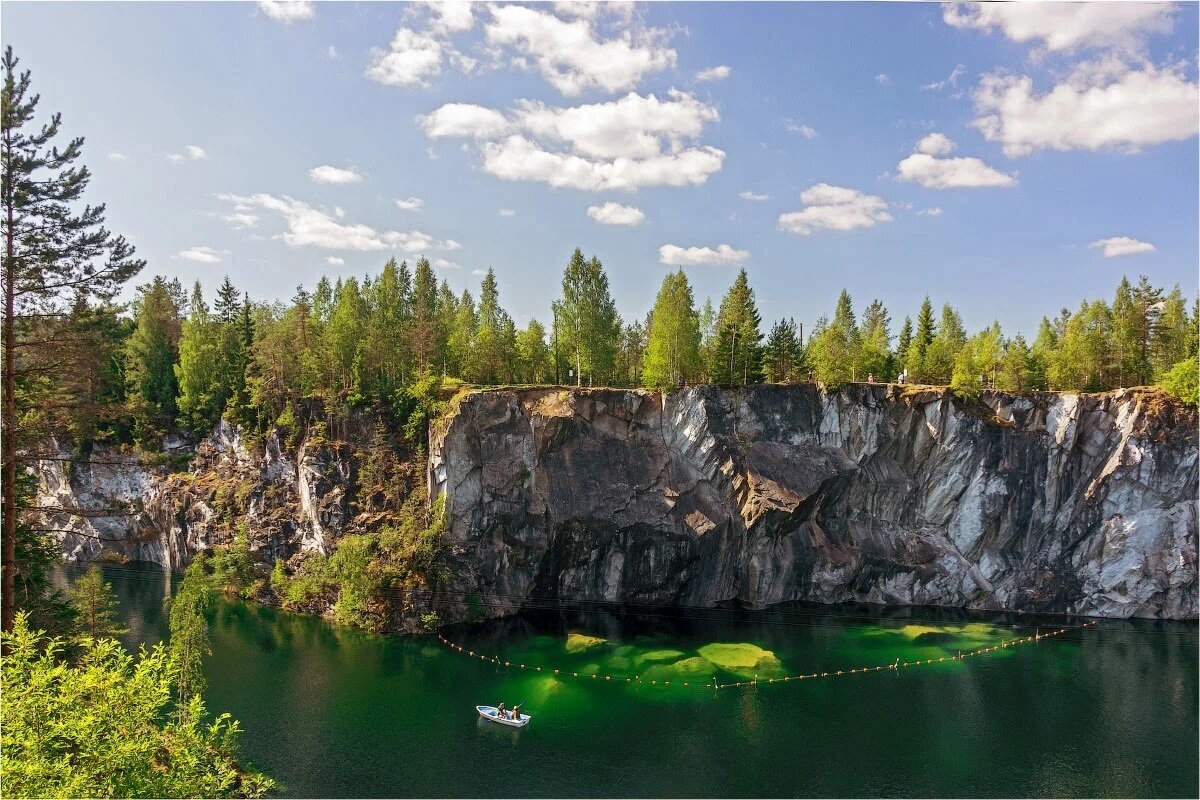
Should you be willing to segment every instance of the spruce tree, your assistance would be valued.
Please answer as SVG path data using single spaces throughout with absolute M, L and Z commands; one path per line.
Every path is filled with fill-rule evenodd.
M 898 337 L 895 355 L 895 362 L 897 366 L 897 371 L 904 368 L 907 361 L 907 356 L 913 337 L 913 329 L 911 318 L 906 315 Z
M 609 292 L 608 279 L 598 259 L 585 260 L 581 250 L 576 248 L 564 272 L 562 284 L 562 299 L 554 305 L 556 321 L 564 356 L 573 370 L 576 385 L 582 385 L 585 372 L 591 385 L 597 377 L 602 381 L 611 376 L 621 329 L 614 303 Z
M 930 299 L 927 295 L 923 301 L 918 315 L 916 332 L 907 350 L 906 356 L 905 367 L 909 374 L 910 383 L 928 383 L 931 379 L 926 363 L 927 357 L 927 350 L 932 343 L 936 334 L 936 328 Z
M 803 351 L 798 340 L 796 323 L 790 318 L 777 321 L 772 327 L 767 337 L 763 350 L 763 363 L 765 379 L 769 382 L 791 382 L 801 379 L 803 368 Z
M 104 580 L 99 566 L 94 564 L 82 575 L 77 578 L 68 593 L 69 601 L 76 612 L 80 635 L 92 639 L 109 638 L 126 633 L 128 629 L 119 623 L 118 616 L 118 600 L 109 583 Z
M 727 386 L 746 385 L 762 381 L 760 316 L 757 309 L 753 290 L 749 284 L 747 273 L 742 269 L 721 302 L 716 318 L 713 342 L 709 352 L 709 373 L 714 382 Z
M 135 303 L 135 328 L 126 346 L 126 367 L 127 391 L 137 439 L 144 444 L 153 447 L 156 438 L 167 431 L 175 420 L 178 386 L 174 370 L 181 336 L 181 309 L 168 282 L 158 275 L 149 284 L 139 288 L 139 296 Z
M 105 205 L 79 205 L 92 176 L 86 167 L 78 164 L 85 140 L 77 137 L 60 146 L 61 115 L 55 113 L 38 121 L 39 96 L 31 93 L 30 72 L 18 72 L 18 60 L 9 46 L 5 51 L 0 127 L 3 173 L 0 183 L 5 250 L 0 276 L 3 298 L 3 384 L 0 388 L 3 434 L 0 438 L 3 493 L 0 532 L 0 628 L 10 633 L 18 606 L 17 515 L 18 471 L 39 455 L 34 444 L 44 436 L 28 411 L 43 406 L 56 378 L 72 369 L 78 353 L 78 332 L 64 324 L 81 303 L 107 303 L 144 265 L 127 242 L 104 228 Z

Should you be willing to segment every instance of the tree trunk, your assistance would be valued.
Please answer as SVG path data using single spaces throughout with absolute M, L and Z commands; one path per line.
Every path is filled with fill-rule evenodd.
M 12 178 L 11 167 L 11 134 L 5 133 L 5 168 L 10 177 L 7 195 L 4 199 L 6 210 L 6 248 L 3 281 L 5 312 L 3 323 L 3 406 L 2 411 L 3 431 L 0 437 L 0 459 L 3 465 L 2 530 L 0 534 L 2 538 L 2 591 L 0 595 L 0 626 L 5 633 L 12 632 L 15 618 L 15 583 L 16 563 L 15 559 L 16 513 L 16 459 L 15 358 L 14 327 L 16 265 L 14 255 Z

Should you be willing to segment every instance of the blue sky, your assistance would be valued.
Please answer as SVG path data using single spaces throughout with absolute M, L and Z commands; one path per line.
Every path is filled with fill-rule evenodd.
M 740 265 L 748 268 L 765 321 L 789 315 L 809 326 L 848 287 L 859 309 L 878 296 L 893 312 L 893 333 L 926 293 L 957 306 L 972 330 L 998 319 L 1008 332 L 1034 333 L 1039 318 L 1087 297 L 1109 298 L 1122 272 L 1196 293 L 1198 193 L 1197 5 L 820 3 L 473 6 L 328 3 L 85 4 L 5 2 L 2 36 L 32 72 L 45 109 L 62 111 L 67 134 L 86 136 L 85 159 L 95 174 L 89 199 L 107 203 L 110 228 L 128 237 L 155 272 L 203 282 L 210 295 L 225 273 L 257 299 L 289 298 L 300 281 L 311 287 L 319 276 L 376 273 L 388 257 L 428 256 L 456 290 L 478 287 L 478 270 L 495 267 L 504 304 L 520 322 L 546 317 L 567 259 L 576 245 L 605 263 L 619 310 L 627 318 L 644 316 L 666 271 L 683 263 L 698 293 L 718 301 Z

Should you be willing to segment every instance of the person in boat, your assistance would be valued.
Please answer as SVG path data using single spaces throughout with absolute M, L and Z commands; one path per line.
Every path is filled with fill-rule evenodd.
M 511 712 L 511 718 L 515 721 L 520 721 L 521 717 L 520 712 L 520 704 L 516 704 L 513 708 Z
M 497 717 L 502 719 L 506 718 L 506 712 L 504 703 L 500 703 L 497 708 Z

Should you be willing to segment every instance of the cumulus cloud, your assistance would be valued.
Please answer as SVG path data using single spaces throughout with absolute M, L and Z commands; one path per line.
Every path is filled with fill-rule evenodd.
M 232 203 L 239 210 L 259 209 L 276 214 L 284 221 L 287 230 L 273 237 L 292 247 L 312 247 L 333 250 L 374 251 L 389 249 L 415 254 L 435 249 L 456 249 L 461 246 L 452 240 L 440 241 L 425 233 L 416 230 L 404 232 L 376 230 L 367 225 L 342 222 L 343 214 L 331 213 L 285 195 L 260 194 L 246 196 L 231 194 L 218 195 L 219 199 Z
M 614 202 L 607 202 L 599 206 L 592 206 L 587 209 L 587 215 L 600 224 L 613 225 L 635 226 L 645 221 L 645 214 L 638 208 Z
M 481 277 L 486 275 L 487 273 L 485 270 L 478 268 L 471 270 L 471 276 Z
M 177 254 L 179 258 L 200 263 L 211 264 L 220 263 L 223 259 L 223 255 L 228 254 L 228 251 L 220 251 L 208 246 L 196 246 L 182 251 Z
M 410 197 L 405 199 L 395 199 L 395 204 L 399 209 L 407 211 L 421 211 L 424 207 L 424 200 L 416 197 Z
M 880 73 L 875 76 L 875 80 L 882 85 L 890 85 L 892 79 L 888 75 L 884 73 Z
M 428 80 L 440 74 L 444 49 L 443 44 L 439 39 L 427 32 L 419 32 L 407 27 L 401 27 L 395 33 L 388 49 L 372 48 L 364 75 L 369 79 L 385 85 L 408 87 L 426 85 Z
M 345 264 L 345 260 L 340 257 L 334 256 L 329 256 L 324 259 L 326 263 L 332 266 L 340 266 Z
M 786 129 L 790 132 L 799 134 L 808 139 L 816 138 L 817 133 L 813 128 L 805 124 L 788 119 L 785 124 Z
M 710 247 L 682 247 L 672 244 L 665 244 L 659 248 L 659 260 L 662 264 L 679 266 L 688 265 L 736 265 L 741 264 L 750 259 L 750 252 L 745 250 L 737 250 L 726 244 L 720 244 L 714 249 Z
M 467 31 L 473 28 L 475 23 L 474 11 L 472 3 L 461 0 L 446 0 L 442 2 L 428 2 L 424 4 L 429 10 L 431 14 L 431 29 L 446 33 L 458 33 Z
M 932 207 L 918 211 L 918 215 L 927 216 L 931 216 L 935 217 L 943 214 L 943 210 L 939 207 Z
M 928 91 L 939 91 L 949 86 L 957 89 L 957 81 L 966 71 L 965 65 L 957 64 L 946 79 L 929 83 L 922 86 L 921 89 Z
M 461 269 L 461 265 L 455 262 L 442 258 L 437 258 L 432 263 L 432 267 L 439 269 Z
M 339 57 L 338 53 L 334 45 L 329 45 L 327 49 L 327 57 L 331 59 L 338 59 Z
M 491 16 L 484 28 L 487 42 L 494 47 L 512 51 L 516 65 L 528 64 L 536 68 L 549 83 L 566 96 L 575 96 L 588 89 L 600 89 L 611 93 L 635 88 L 645 75 L 673 67 L 676 61 L 676 52 L 664 44 L 668 34 L 663 30 L 625 26 L 611 38 L 603 38 L 596 26 L 595 14 L 563 19 L 543 9 L 516 5 L 492 5 L 488 7 Z
M 313 182 L 325 184 L 332 184 L 336 185 L 358 183 L 362 182 L 363 176 L 355 168 L 345 169 L 339 168 L 329 165 L 322 165 L 309 170 L 308 175 Z
M 800 198 L 805 208 L 780 215 L 778 223 L 781 230 L 802 235 L 807 235 L 822 229 L 844 231 L 871 227 L 881 222 L 890 222 L 894 218 L 887 212 L 887 203 L 880 197 L 849 188 L 819 183 L 802 193 Z
M 110 152 L 107 156 L 109 160 L 117 162 L 122 162 L 128 160 L 127 156 L 121 153 L 117 152 Z
M 504 217 L 513 217 L 517 214 L 515 210 L 506 208 L 498 209 L 499 216 Z
M 942 158 L 957 147 L 953 141 L 942 133 L 933 133 L 921 138 L 916 147 L 916 151 L 897 165 L 897 179 L 918 183 L 926 188 L 941 189 L 958 188 L 1009 187 L 1016 185 L 1016 180 L 1013 176 L 994 169 L 978 158 L 966 157 Z
M 915 148 L 915 152 L 932 156 L 942 156 L 947 155 L 956 148 L 956 144 L 948 137 L 944 134 L 936 132 L 927 135 L 918 142 Z
M 289 24 L 293 22 L 311 19 L 315 14 L 315 4 L 307 0 L 259 0 L 258 7 L 265 15 L 274 20 Z
M 1036 93 L 1032 77 L 998 72 L 983 76 L 973 98 L 978 116 L 972 123 L 988 140 L 1000 142 L 1006 155 L 1016 158 L 1042 149 L 1065 150 L 1095 150 L 1112 149 L 1134 152 L 1145 146 L 1191 138 L 1200 130 L 1200 85 L 1188 80 L 1183 65 L 1157 67 L 1147 63 L 1135 68 L 1113 57 L 1077 65 L 1065 80 L 1046 93 Z
M 703 82 L 722 80 L 728 78 L 731 73 L 731 68 L 726 65 L 719 65 L 702 70 L 696 73 L 695 80 Z
M 467 104 L 447 104 L 416 120 L 429 138 L 463 138 L 477 140 L 485 171 L 501 179 L 536 181 L 550 185 L 596 191 L 660 185 L 679 186 L 700 184 L 721 168 L 726 153 L 713 147 L 695 144 L 707 123 L 720 119 L 716 108 L 686 93 L 671 89 L 666 100 L 631 93 L 615 101 L 560 108 L 535 101 L 519 100 L 507 115 L 493 109 Z
M 739 193 L 739 197 L 744 200 L 753 201 L 765 201 L 770 199 L 770 195 L 757 193 L 748 190 Z
M 1125 236 L 1119 236 L 1098 240 L 1090 243 L 1088 248 L 1102 248 L 1103 256 L 1107 258 L 1116 257 L 1148 252 L 1154 252 L 1156 249 L 1154 245 Z
M 998 30 L 1009 39 L 1021 43 L 1036 43 L 1045 50 L 1069 52 L 1085 47 L 1133 49 L 1139 47 L 1148 34 L 1169 32 L 1173 24 L 1174 10 L 1170 4 L 1151 3 L 1084 2 L 1015 2 L 1011 3 L 949 3 L 943 6 L 943 20 L 954 28 L 988 31 Z
M 190 160 L 204 160 L 208 158 L 208 154 L 202 147 L 194 145 L 186 145 L 184 153 L 172 153 L 167 156 L 168 160 L 177 163 Z

